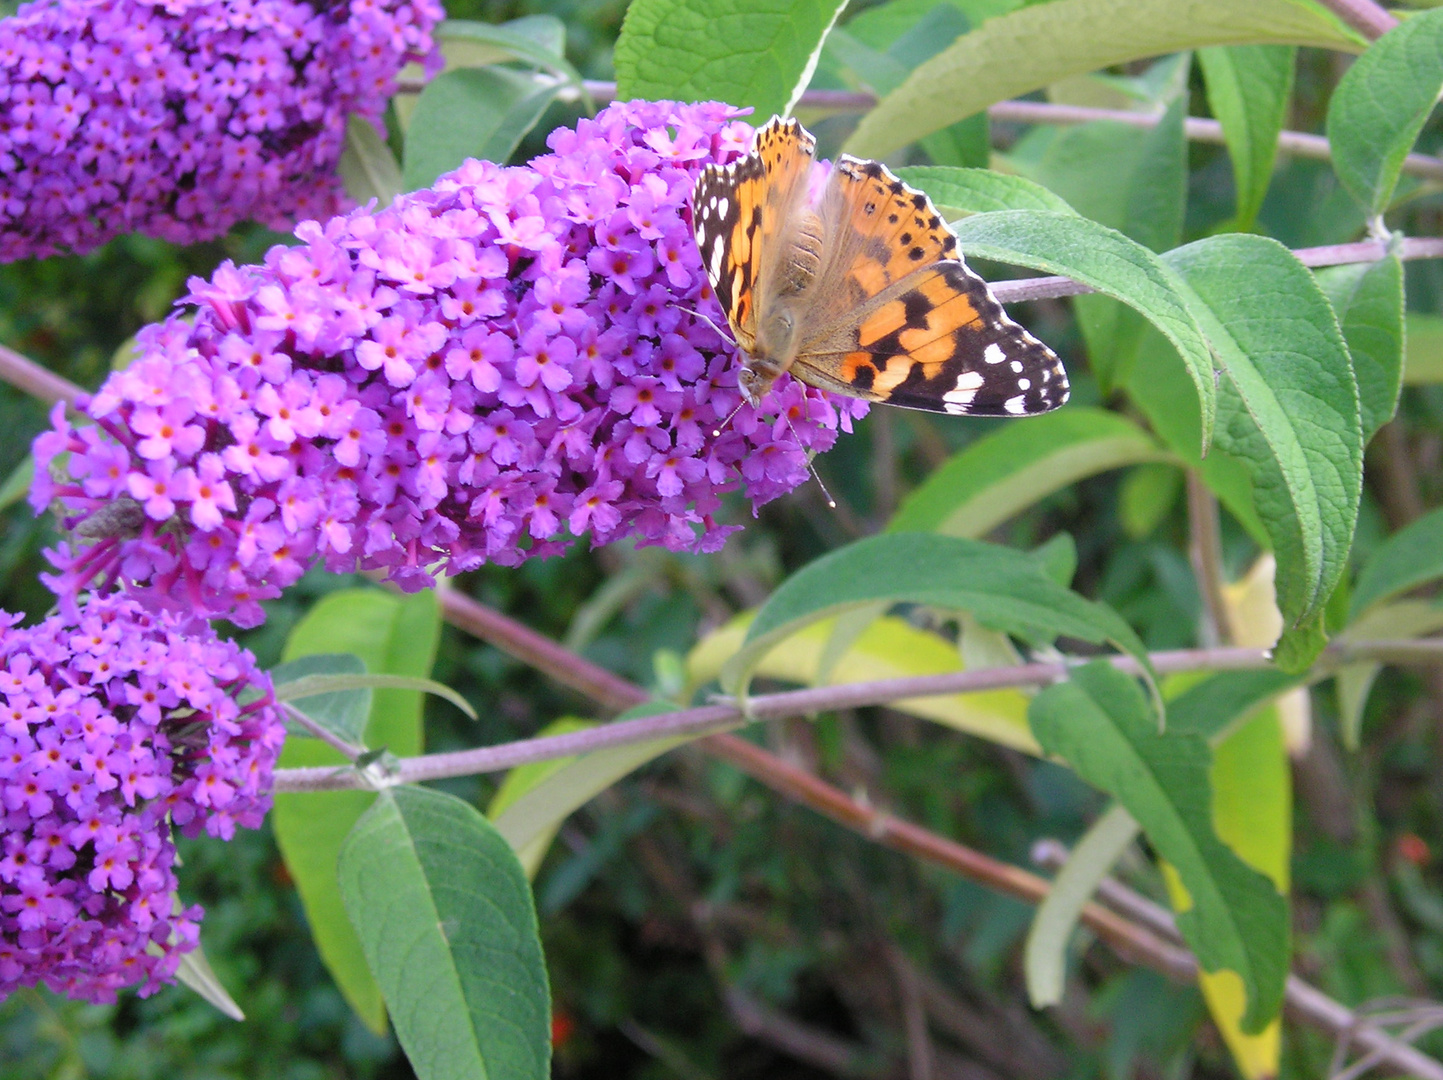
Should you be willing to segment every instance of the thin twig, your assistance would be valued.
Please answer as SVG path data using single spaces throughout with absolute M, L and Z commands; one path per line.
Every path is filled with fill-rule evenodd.
M 884 944 L 883 949 L 892 968 L 899 995 L 907 1046 L 908 1080 L 935 1080 L 935 1051 L 930 1035 L 924 996 L 915 970 L 898 945 L 889 941 Z
M 1008 100 L 989 107 L 989 116 L 995 120 L 1032 123 L 1075 124 L 1104 121 L 1145 128 L 1157 126 L 1165 113 L 1151 110 L 1122 110 L 1023 100 Z M 1325 136 L 1315 134 L 1285 130 L 1278 135 L 1278 151 L 1283 154 L 1319 160 L 1331 160 L 1331 145 Z M 1188 117 L 1184 121 L 1184 137 L 1193 141 L 1220 144 L 1226 143 L 1222 123 L 1212 118 Z M 1403 165 L 1404 172 L 1443 181 L 1443 158 L 1412 152 Z
M 817 1068 L 839 1076 L 863 1078 L 884 1077 L 888 1071 L 886 1062 L 871 1059 L 864 1048 L 833 1034 L 802 1024 L 785 1014 L 758 1001 L 733 984 L 724 989 L 724 1000 L 732 1020 L 742 1032 Z
M 996 298 L 1004 304 L 1094 292 L 1090 287 L 1065 277 L 1049 276 L 992 282 L 991 287 Z M 1292 250 L 1303 265 L 1313 268 L 1377 261 L 1388 254 L 1388 243 L 1379 239 L 1358 242 Z M 1409 238 L 1402 241 L 1397 252 L 1403 261 L 1443 258 L 1443 238 Z
M 580 693 L 609 710 L 621 711 L 648 700 L 648 695 L 633 684 L 598 665 L 576 663 L 576 655 L 559 643 L 512 620 L 454 589 L 442 590 L 439 597 L 444 618 L 453 625 L 483 640 L 495 643 L 504 640 L 504 651 L 527 664 L 547 673 L 556 681 Z
M 1105 121 L 1140 127 L 1155 127 L 1165 114 L 1161 111 L 1109 109 L 1030 100 L 1006 100 L 989 105 L 988 116 L 995 121 L 1066 125 Z M 802 95 L 798 108 L 805 110 L 838 113 L 866 112 L 878 103 L 877 95 L 866 91 L 810 90 Z M 1278 135 L 1278 151 L 1286 155 L 1321 160 L 1331 160 L 1331 147 L 1326 137 L 1317 134 L 1285 130 Z M 1184 119 L 1184 136 L 1193 141 L 1224 144 L 1225 137 L 1221 122 L 1211 118 L 1188 117 Z M 1404 172 L 1436 180 L 1443 180 L 1443 158 L 1419 153 L 1409 153 L 1402 166 Z M 587 86 L 598 103 L 615 99 L 615 83 L 588 81 Z
M 21 354 L 0 344 L 0 379 L 35 398 L 51 405 L 59 401 L 73 402 L 84 392 L 78 386 Z
M 1337 14 L 1341 20 L 1370 40 L 1376 39 L 1395 27 L 1398 23 L 1397 18 L 1372 0 L 1320 0 L 1323 6 Z
M 1203 605 L 1206 633 L 1202 635 L 1203 644 L 1208 646 L 1229 645 L 1234 641 L 1233 629 L 1223 594 L 1224 579 L 1218 507 L 1216 498 L 1193 469 L 1187 469 L 1186 484 L 1189 532 L 1189 554 Z

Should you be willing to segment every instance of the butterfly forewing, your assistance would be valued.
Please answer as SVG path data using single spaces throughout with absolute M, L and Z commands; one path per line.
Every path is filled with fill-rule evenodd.
M 693 193 L 693 215 L 695 236 L 708 276 L 735 335 L 744 349 L 751 350 L 756 340 L 757 306 L 768 296 L 780 262 L 785 258 L 783 235 L 798 206 L 804 204 L 816 142 L 797 122 L 775 118 L 757 132 L 753 153 L 726 166 L 708 166 L 699 177 Z
M 904 277 L 939 260 L 957 258 L 957 242 L 925 195 L 910 188 L 878 162 L 865 161 L 843 155 L 833 167 L 819 208 L 826 237 L 826 254 L 820 276 L 829 281 L 839 279 L 849 286 L 817 300 L 833 302 L 839 310 L 850 310 Z M 832 314 L 822 302 L 814 308 L 819 321 Z

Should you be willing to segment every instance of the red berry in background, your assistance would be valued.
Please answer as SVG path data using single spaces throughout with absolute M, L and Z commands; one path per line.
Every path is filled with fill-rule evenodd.
M 1408 862 L 1420 867 L 1425 866 L 1431 861 L 1431 851 L 1428 843 L 1414 833 L 1408 832 L 1400 835 L 1395 842 L 1395 849 L 1399 857 Z

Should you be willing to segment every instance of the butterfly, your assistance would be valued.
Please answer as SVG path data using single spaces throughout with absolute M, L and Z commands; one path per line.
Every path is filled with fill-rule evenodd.
M 775 117 L 756 133 L 752 153 L 725 166 L 707 165 L 696 182 L 691 208 L 695 239 L 712 287 L 745 358 L 738 380 L 745 400 L 756 406 L 784 371 L 814 387 L 872 401 L 938 413 L 1015 416 L 1043 413 L 1065 404 L 1070 390 L 1062 363 L 1049 348 L 1008 317 L 984 281 L 964 264 L 955 239 L 926 195 L 905 184 L 879 162 L 840 155 L 815 201 L 812 194 L 815 139 L 796 121 Z

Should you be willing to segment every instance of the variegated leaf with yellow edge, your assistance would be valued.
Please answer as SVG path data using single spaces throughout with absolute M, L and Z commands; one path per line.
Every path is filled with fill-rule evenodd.
M 1306 686 L 1285 690 L 1271 703 L 1226 730 L 1213 745 L 1212 781 L 1214 825 L 1218 835 L 1242 860 L 1271 879 L 1282 895 L 1288 895 L 1292 810 L 1288 754 L 1305 752 L 1311 730 L 1311 707 Z M 1277 1075 L 1281 1045 L 1281 1021 L 1277 1018 L 1258 1034 L 1247 1035 L 1239 1028 L 1247 1000 L 1241 978 L 1230 970 L 1199 974 L 1199 985 L 1210 1012 L 1244 1077 L 1253 1080 Z M 1223 602 L 1235 644 L 1269 648 L 1283 629 L 1283 618 L 1276 605 L 1274 588 L 1275 560 L 1269 552 L 1258 559 L 1241 580 L 1223 587 Z M 1164 875 L 1174 910 L 1185 911 L 1192 902 L 1176 873 L 1164 863 Z
M 1271 703 L 1235 728 L 1213 747 L 1214 757 L 1210 775 L 1213 791 L 1214 826 L 1220 839 L 1245 862 L 1268 877 L 1285 897 L 1288 893 L 1291 844 L 1291 781 L 1278 705 Z M 1274 1019 L 1260 1034 L 1246 1035 L 1239 1026 L 1247 1004 L 1242 979 L 1229 969 L 1211 973 L 1199 972 L 1199 985 L 1210 1012 L 1243 1076 L 1250 1080 L 1264 1080 L 1277 1075 L 1281 1045 L 1281 1019 Z M 1190 908 L 1192 901 L 1172 867 L 1163 863 L 1163 873 L 1174 910 L 1181 912 Z

